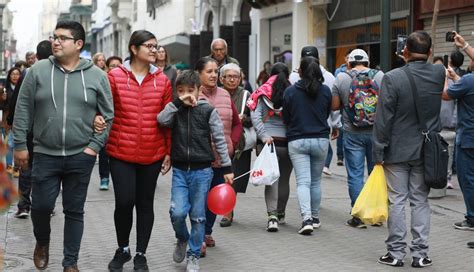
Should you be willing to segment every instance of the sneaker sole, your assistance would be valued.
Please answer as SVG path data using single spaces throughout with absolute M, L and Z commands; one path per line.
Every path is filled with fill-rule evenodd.
M 420 264 L 416 265 L 412 264 L 411 267 L 416 268 L 422 268 L 430 266 L 432 266 L 432 262 L 431 264 L 423 265 L 418 265 Z
M 379 260 L 377 262 L 380 264 L 386 265 L 394 267 L 403 267 L 404 265 L 403 261 L 400 265 L 400 263 L 395 264 L 391 263 L 384 262 Z
M 321 225 L 322 224 L 314 224 L 313 222 L 312 227 L 313 225 L 313 229 L 319 229 Z
M 311 224 L 311 226 L 307 225 L 309 226 L 306 226 L 297 232 L 300 234 L 304 235 L 308 235 L 312 233 L 313 232 L 313 228 Z
M 18 215 L 15 215 L 15 218 L 22 219 L 27 219 L 29 215 L 30 214 L 26 214 L 22 213 Z
M 267 232 L 278 232 L 278 228 L 267 228 Z
M 364 225 L 353 226 L 349 224 L 346 222 L 345 225 L 353 228 L 362 229 L 367 229 L 367 227 L 364 223 Z
M 474 227 L 462 227 L 454 225 L 454 228 L 459 230 L 463 230 L 474 231 Z

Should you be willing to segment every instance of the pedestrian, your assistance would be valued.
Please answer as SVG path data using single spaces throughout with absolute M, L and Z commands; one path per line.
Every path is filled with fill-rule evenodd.
M 63 262 L 64 271 L 79 271 L 77 265 L 84 224 L 84 208 L 91 172 L 96 160 L 96 156 L 105 143 L 108 133 L 108 128 L 100 135 L 93 131 L 93 120 L 97 113 L 102 114 L 109 128 L 113 118 L 113 110 L 110 86 L 105 73 L 93 65 L 92 61 L 80 58 L 80 52 L 85 42 L 85 31 L 80 23 L 73 21 L 58 21 L 51 39 L 53 54 L 48 60 L 43 60 L 31 67 L 22 83 L 17 102 L 13 126 L 15 146 L 15 160 L 22 169 L 28 167 L 27 134 L 33 126 L 34 160 L 32 172 L 32 196 L 31 215 L 36 243 L 33 259 L 36 269 L 43 270 L 47 268 L 49 260 L 50 229 L 50 215 L 54 208 L 57 197 L 62 187 L 63 211 L 65 216 Z
M 176 92 L 176 88 L 175 83 L 177 76 L 177 72 L 176 68 L 171 65 L 167 50 L 164 46 L 159 46 L 159 47 L 156 54 L 156 66 L 161 69 L 171 82 L 173 90 L 173 97 L 175 98 L 177 97 Z
M 215 38 L 211 43 L 210 50 L 211 48 L 211 53 L 209 57 L 213 58 L 217 63 L 219 69 L 224 65 L 230 63 L 234 63 L 238 65 L 239 65 L 239 61 L 235 59 L 228 55 L 228 48 L 227 43 L 224 39 L 220 38 Z
M 239 119 L 239 115 L 227 91 L 217 86 L 218 76 L 218 70 L 217 63 L 214 59 L 207 57 L 203 57 L 196 62 L 195 69 L 199 74 L 201 85 L 199 99 L 204 99 L 208 101 L 210 105 L 214 107 L 218 112 L 223 124 L 224 134 L 226 140 L 229 156 L 232 158 L 240 137 L 242 130 L 242 125 Z M 201 256 L 206 256 L 206 247 L 215 247 L 215 241 L 212 236 L 213 226 L 217 216 L 206 207 L 206 218 L 205 239 L 201 251 Z M 210 186 L 210 190 L 216 186 L 225 182 L 224 174 L 226 169 L 222 167 L 222 159 L 217 156 L 215 161 L 212 164 L 213 174 L 213 178 Z
M 229 92 L 232 102 L 239 114 L 239 118 L 242 126 L 248 128 L 252 127 L 252 123 L 250 117 L 250 111 L 246 105 L 246 101 L 250 96 L 250 92 L 239 85 L 242 79 L 241 68 L 236 64 L 230 63 L 221 67 L 220 72 L 220 80 L 222 83 L 225 90 Z M 233 183 L 233 187 L 236 193 L 245 193 L 248 183 L 251 164 L 251 154 L 253 149 L 244 150 L 246 140 L 244 135 L 244 131 L 243 129 L 240 135 L 240 140 L 235 149 L 235 153 L 232 164 L 235 176 L 239 176 L 244 175 Z M 229 214 L 223 216 L 220 223 L 220 227 L 227 227 L 232 225 L 234 214 L 232 210 Z
M 109 72 L 113 69 L 119 66 L 123 62 L 121 57 L 115 56 L 109 56 L 106 61 L 107 71 Z
M 6 156 L 6 161 L 7 167 L 6 171 L 11 174 L 16 178 L 19 177 L 19 168 L 14 166 L 13 155 L 13 147 L 14 149 L 13 139 L 14 135 L 11 131 L 10 125 L 8 125 L 7 118 L 11 110 L 10 105 L 11 100 L 14 93 L 15 87 L 18 83 L 20 78 L 21 72 L 20 68 L 16 67 L 12 67 L 7 74 L 5 86 L 2 91 L 3 91 L 2 95 L 0 99 L 0 105 L 2 112 L 2 118 L 1 122 L 2 130 L 2 139 L 7 139 L 8 152 Z
M 332 109 L 334 111 L 343 109 L 343 123 L 344 135 L 343 142 L 348 184 L 349 194 L 351 201 L 351 207 L 353 207 L 358 196 L 364 185 L 364 166 L 367 165 L 367 173 L 370 174 L 374 165 L 372 154 L 372 138 L 373 120 L 376 108 L 378 90 L 381 85 L 384 72 L 369 68 L 369 58 L 366 52 L 361 49 L 355 49 L 350 54 L 348 58 L 350 69 L 347 73 L 339 73 L 332 88 L 333 101 L 332 102 Z M 366 228 L 366 226 L 358 217 L 353 217 L 347 221 L 347 225 L 356 228 Z
M 101 52 L 97 52 L 99 53 L 94 54 L 92 58 L 93 63 L 99 68 L 104 71 L 107 72 L 106 60 L 105 55 Z
M 466 208 L 466 213 L 464 221 L 454 223 L 454 228 L 462 230 L 474 230 L 474 168 L 472 167 L 474 164 L 474 74 L 467 74 L 461 77 L 456 72 L 453 68 L 448 68 L 448 78 L 454 81 L 453 85 L 449 86 L 443 95 L 443 99 L 457 99 L 457 116 L 458 120 L 456 134 L 457 141 L 456 144 L 456 164 L 458 180 L 463 195 Z M 474 60 L 474 48 L 469 45 L 461 35 L 455 32 L 455 45 L 466 53 L 470 58 Z
M 199 92 L 199 75 L 194 71 L 188 70 L 181 73 L 176 82 L 178 98 L 168 104 L 162 112 L 157 116 L 159 125 L 171 127 L 173 140 L 171 150 L 173 170 L 170 212 L 171 220 L 177 241 L 173 256 L 174 262 L 181 263 L 187 256 L 187 271 L 199 272 L 199 262 L 202 244 L 204 240 L 206 211 L 205 210 L 208 190 L 213 176 L 211 165 L 214 159 L 214 155 L 212 147 L 211 136 L 217 152 L 221 160 L 221 166 L 226 182 L 232 183 L 233 176 L 222 122 L 216 110 L 205 100 L 198 100 Z M 189 234 L 186 224 L 186 218 L 188 214 L 191 222 L 191 234 Z M 190 248 L 186 253 L 188 243 Z
M 100 150 L 99 155 L 99 170 L 100 184 L 99 189 L 102 190 L 108 190 L 109 188 L 109 179 L 110 173 L 109 158 L 107 154 L 105 146 Z M 108 71 L 108 68 L 106 64 L 106 59 L 104 54 L 100 52 L 99 52 L 95 54 L 94 55 L 92 59 L 92 60 L 94 64 L 95 65 L 102 70 L 106 72 Z
M 37 60 L 37 56 L 36 56 L 35 52 L 31 51 L 28 51 L 25 55 L 25 60 L 27 64 L 28 67 L 30 67 L 35 64 Z
M 170 167 L 171 134 L 169 129 L 159 127 L 155 118 L 172 99 L 172 92 L 171 83 L 163 72 L 152 64 L 156 63 L 157 40 L 154 34 L 145 30 L 137 30 L 132 33 L 128 46 L 130 58 L 117 68 L 110 71 L 108 75 L 112 91 L 115 111 L 115 117 L 107 144 L 107 150 L 110 160 L 110 168 L 114 190 L 115 200 L 114 222 L 117 238 L 118 248 L 108 266 L 110 271 L 121 271 L 124 264 L 131 259 L 131 252 L 129 239 L 133 221 L 133 210 L 136 209 L 136 254 L 133 261 L 135 271 L 149 271 L 147 260 L 145 255 L 153 227 L 154 221 L 154 197 L 159 173 L 166 174 Z
M 270 61 L 265 61 L 263 68 L 263 69 L 259 74 L 256 81 L 257 87 L 262 85 L 267 81 L 270 76 L 271 68 L 272 66 Z
M 329 87 L 323 84 L 324 79 L 317 59 L 311 56 L 301 58 L 299 71 L 301 79 L 295 84 L 286 89 L 283 98 L 283 115 L 284 121 L 287 126 L 288 151 L 295 170 L 296 177 L 297 193 L 302 221 L 302 225 L 298 233 L 306 235 L 311 233 L 320 226 L 321 180 L 322 172 L 328 149 L 330 129 L 327 120 L 331 112 L 331 106 L 332 96 Z M 337 128 L 333 134 L 337 137 Z
M 313 46 L 304 46 L 301 51 L 301 59 L 305 57 L 309 56 L 313 57 L 319 61 L 319 53 L 317 48 Z M 328 123 L 331 128 L 333 127 L 339 129 L 342 125 L 340 120 L 341 116 L 340 111 L 331 112 L 329 120 L 328 118 Z M 319 65 L 324 80 L 324 84 L 331 89 L 333 85 L 335 80 L 334 76 L 321 65 Z M 333 175 L 330 169 L 330 164 L 332 160 L 333 152 L 331 145 L 329 144 L 328 150 L 323 170 L 322 170 L 325 175 L 329 176 Z M 293 85 L 301 79 L 298 68 L 290 74 L 290 81 L 292 85 Z
M 291 172 L 293 168 L 291 160 L 288 153 L 288 142 L 286 134 L 286 126 L 284 123 L 282 114 L 283 96 L 285 89 L 291 85 L 288 80 L 289 74 L 288 67 L 283 63 L 278 62 L 273 65 L 270 78 L 253 93 L 248 103 L 251 113 L 251 120 L 258 136 L 257 147 L 257 153 L 260 153 L 265 144 L 274 144 L 276 148 L 276 153 L 278 158 L 280 178 L 270 186 L 265 186 L 265 197 L 268 219 L 266 228 L 268 232 L 277 232 L 280 224 L 285 224 L 285 213 L 290 191 L 289 181 Z
M 426 61 L 432 53 L 431 46 L 431 37 L 424 31 L 415 31 L 408 36 L 403 55 L 406 62 L 406 66 L 392 70 L 383 77 L 377 108 L 373 133 L 373 153 L 375 163 L 383 166 L 387 183 L 389 200 L 388 237 L 385 242 L 388 252 L 378 260 L 379 263 L 392 266 L 403 266 L 403 260 L 406 254 L 407 243 L 405 240 L 407 236 L 407 231 L 405 210 L 408 199 L 411 210 L 411 232 L 413 236 L 410 246 L 412 260 L 411 267 L 421 267 L 430 266 L 432 262 L 428 255 L 428 241 L 431 212 L 428 201 L 430 188 L 424 183 L 423 143 L 425 137 L 422 133 L 418 112 L 427 120 L 426 124 L 428 131 L 441 131 L 440 118 L 441 96 L 445 81 L 445 68 L 441 65 L 434 65 Z M 414 77 L 413 87 L 410 81 L 410 73 Z M 418 104 L 416 96 L 424 103 Z
M 33 156 L 29 156 L 28 167 L 20 168 L 20 173 L 18 181 L 18 186 L 20 193 L 20 199 L 17 205 L 18 209 L 14 217 L 24 219 L 28 217 L 30 212 L 31 206 L 31 173 L 33 160 Z M 26 71 L 22 73 L 15 87 L 9 106 L 10 108 L 7 120 L 8 125 L 12 127 L 14 118 L 16 105 L 20 88 L 23 80 L 26 74 Z M 49 56 L 53 55 L 52 51 L 51 42 L 48 40 L 44 40 L 38 44 L 36 49 L 38 61 L 49 58 Z M 33 135 L 32 131 L 28 131 L 27 140 L 27 148 L 29 154 L 33 154 Z M 53 210 L 52 214 L 55 212 Z

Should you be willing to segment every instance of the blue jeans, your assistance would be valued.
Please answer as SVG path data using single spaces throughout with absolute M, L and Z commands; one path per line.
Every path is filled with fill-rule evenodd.
M 212 180 L 209 189 L 210 190 L 216 186 L 225 182 L 224 177 L 224 172 L 222 168 L 212 168 L 213 174 Z M 212 229 L 216 219 L 216 214 L 212 213 L 208 208 L 207 205 L 207 201 L 206 204 L 206 221 L 205 234 L 207 235 L 211 235 L 212 233 Z
M 33 230 L 36 240 L 39 245 L 49 244 L 51 230 L 50 225 L 51 213 L 55 206 L 56 199 L 62 186 L 63 211 L 64 217 L 63 266 L 71 266 L 77 263 L 84 227 L 84 204 L 86 199 L 88 187 L 92 170 L 95 163 L 96 157 L 81 152 L 81 153 L 69 156 L 52 156 L 39 153 L 34 153 L 34 162 L 32 170 L 32 190 L 31 217 L 33 225 Z
M 456 165 L 457 169 L 458 181 L 463 195 L 466 208 L 466 219 L 470 225 L 474 225 L 474 166 L 474 148 L 461 148 L 458 144 L 456 147 Z
M 329 139 L 321 138 L 309 138 L 290 141 L 288 145 L 289 154 L 296 174 L 297 194 L 299 202 L 301 215 L 303 220 L 311 219 L 311 217 L 319 217 L 321 197 L 321 176 L 329 144 Z
M 200 249 L 204 239 L 206 216 L 206 210 L 207 196 L 210 184 L 213 174 L 212 168 L 208 168 L 197 170 L 193 170 L 187 171 L 173 168 L 171 195 L 170 215 L 176 238 L 181 241 L 188 241 L 189 245 L 188 256 L 192 255 L 199 259 L 200 255 Z M 186 218 L 189 213 L 191 224 L 191 235 L 189 234 L 186 223 Z
M 328 150 L 327 155 L 326 157 L 324 166 L 328 168 L 330 167 L 330 164 L 332 160 L 333 154 L 333 150 L 331 146 L 331 144 L 328 145 Z
M 353 206 L 358 196 L 364 185 L 364 161 L 366 161 L 368 174 L 370 174 L 374 166 L 372 155 L 372 134 L 369 133 L 365 134 L 361 134 L 346 132 L 344 136 L 344 151 L 347 175 L 348 175 L 348 181 L 349 195 L 351 199 L 351 207 Z

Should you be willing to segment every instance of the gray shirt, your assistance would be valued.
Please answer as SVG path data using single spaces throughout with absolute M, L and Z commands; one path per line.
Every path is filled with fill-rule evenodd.
M 348 74 L 342 72 L 337 75 L 336 79 L 332 88 L 332 96 L 339 96 L 343 108 L 348 107 L 349 93 L 352 81 L 352 77 Z M 355 133 L 372 133 L 372 127 L 364 128 L 359 128 L 354 126 L 351 122 L 346 111 L 347 110 L 343 110 L 343 123 L 344 131 Z M 384 74 L 381 70 L 375 74 L 374 79 L 378 86 L 381 86 Z M 367 72 L 371 69 L 367 68 L 358 72 Z
M 283 121 L 279 114 L 275 113 L 273 116 L 267 117 L 270 109 L 263 100 L 264 98 L 260 96 L 257 106 L 254 111 L 251 111 L 251 117 L 252 123 L 256 131 L 257 135 L 260 140 L 264 142 L 270 137 L 275 137 L 286 138 L 286 126 Z

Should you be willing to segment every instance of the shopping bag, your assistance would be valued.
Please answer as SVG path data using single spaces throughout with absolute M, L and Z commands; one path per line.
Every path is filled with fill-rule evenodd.
M 271 185 L 279 179 L 280 175 L 277 155 L 276 154 L 276 149 L 274 144 L 265 144 L 262 150 L 259 155 L 256 159 L 253 166 L 252 170 L 250 172 L 250 177 L 249 179 L 250 183 L 256 186 L 261 185 Z
M 366 224 L 373 224 L 385 222 L 388 217 L 388 194 L 386 181 L 383 168 L 381 165 L 376 165 L 373 169 L 368 179 L 358 197 L 351 212 L 352 215 L 362 220 Z

